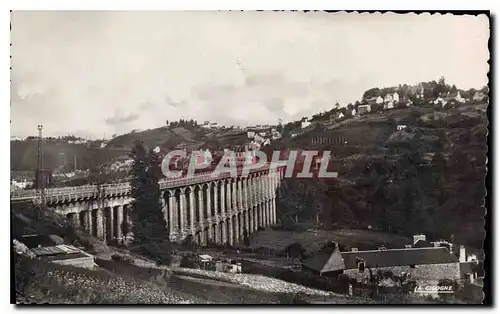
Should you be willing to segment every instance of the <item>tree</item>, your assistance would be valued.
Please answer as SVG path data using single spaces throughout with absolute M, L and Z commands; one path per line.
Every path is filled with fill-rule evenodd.
M 124 243 L 127 236 L 129 234 L 131 230 L 131 226 L 130 225 L 126 219 L 123 219 L 123 220 L 120 226 L 122 233 L 123 237 L 122 241 L 122 245 Z
M 276 130 L 276 131 L 280 133 L 283 131 L 283 126 L 282 119 L 280 119 L 278 120 L 278 124 Z
M 450 93 L 453 94 L 457 93 L 457 91 L 458 91 L 456 86 L 454 85 L 453 84 L 450 90 Z
M 364 99 L 369 99 L 369 98 L 381 96 L 383 94 L 381 90 L 378 88 L 373 88 L 364 92 L 363 96 L 361 97 Z
M 132 212 L 132 231 L 134 235 L 133 249 L 152 258 L 158 263 L 166 264 L 170 263 L 170 249 L 169 234 L 162 210 L 160 201 L 161 195 L 158 181 L 160 170 L 159 156 L 151 149 L 147 154 L 146 150 L 141 142 L 136 142 L 130 155 L 134 161 L 130 172 L 131 178 L 131 195 L 133 199 L 131 203 Z

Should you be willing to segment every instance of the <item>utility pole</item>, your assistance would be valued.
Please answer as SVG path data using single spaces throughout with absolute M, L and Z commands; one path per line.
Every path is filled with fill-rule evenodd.
M 39 125 L 37 126 L 38 130 L 38 136 L 37 159 L 37 171 L 36 175 L 37 183 L 36 189 L 37 187 L 37 202 L 41 205 L 45 203 L 44 183 L 43 168 L 43 139 L 42 135 L 43 125 Z

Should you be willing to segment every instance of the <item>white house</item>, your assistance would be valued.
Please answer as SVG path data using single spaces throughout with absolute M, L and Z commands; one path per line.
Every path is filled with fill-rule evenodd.
M 351 113 L 353 117 L 354 116 L 355 116 L 357 112 L 356 111 L 354 108 Z
M 384 101 L 384 99 L 380 96 L 378 96 L 376 100 L 376 103 L 379 104 L 383 103 Z
M 254 138 L 255 134 L 255 132 L 253 131 L 248 131 L 247 133 L 247 137 L 250 138 Z
M 384 104 L 384 109 L 393 109 L 394 107 L 394 102 L 392 101 L 390 101 Z
M 397 125 L 397 130 L 400 131 L 406 129 L 407 126 L 405 125 Z
M 341 111 L 338 116 L 339 119 L 341 119 L 345 117 L 345 116 Z
M 485 94 L 481 92 L 477 91 L 478 92 L 474 92 L 476 93 L 474 94 L 472 99 L 475 101 L 480 101 L 484 99 L 485 98 Z
M 393 101 L 393 97 L 392 95 L 388 93 L 389 94 L 386 94 L 384 98 L 384 102 L 388 102 Z
M 392 97 L 394 102 L 396 103 L 399 102 L 400 98 L 398 93 L 396 92 L 395 92 Z
M 311 125 L 311 122 L 306 120 L 307 121 L 302 121 L 301 124 L 301 128 L 305 128 Z
M 366 105 L 362 105 L 358 106 L 358 112 L 360 115 L 364 113 L 370 112 L 371 110 L 371 105 L 367 104 Z
M 437 104 L 441 104 L 443 108 L 447 103 L 447 101 L 440 97 L 438 97 L 435 101 L 434 99 L 434 104 L 437 105 Z
M 461 95 L 459 90 L 455 98 L 456 101 L 461 103 L 465 102 L 465 100 Z

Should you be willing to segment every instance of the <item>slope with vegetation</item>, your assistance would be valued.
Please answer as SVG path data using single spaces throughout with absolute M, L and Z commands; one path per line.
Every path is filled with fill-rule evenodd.
M 317 221 L 324 229 L 349 228 L 365 228 L 409 236 L 416 233 L 426 233 L 430 239 L 445 238 L 478 249 L 482 248 L 486 212 L 484 207 L 487 145 L 486 140 L 488 121 L 486 114 L 487 103 L 467 102 L 455 108 L 437 108 L 428 102 L 406 108 L 387 110 L 344 120 L 328 132 L 349 136 L 348 144 L 324 145 L 323 149 L 332 151 L 333 164 L 339 173 L 339 178 L 335 180 L 284 179 L 278 203 L 282 224 L 292 229 L 297 221 Z M 287 140 L 285 147 L 293 147 L 293 142 L 301 139 L 292 138 Z M 399 124 L 408 126 L 402 130 L 395 128 Z

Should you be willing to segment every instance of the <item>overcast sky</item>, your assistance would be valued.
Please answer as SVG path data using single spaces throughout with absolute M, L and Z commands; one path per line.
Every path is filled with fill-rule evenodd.
M 360 99 L 365 89 L 432 80 L 444 75 L 448 83 L 464 89 L 481 87 L 487 84 L 489 23 L 487 17 L 461 16 L 336 13 L 262 12 L 191 12 L 35 11 L 31 12 L 14 12 L 12 16 L 11 135 L 20 136 L 35 135 L 37 124 L 44 124 L 44 135 L 55 136 L 69 134 L 101 138 L 134 130 L 163 126 L 166 120 L 195 119 L 201 122 L 208 120 L 225 124 L 249 124 L 276 123 L 279 117 L 286 121 L 331 109 L 337 101 L 343 105 Z

